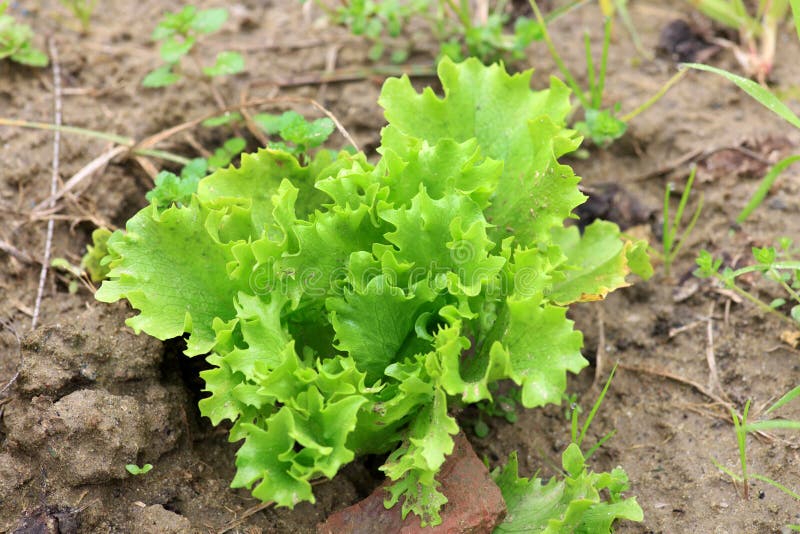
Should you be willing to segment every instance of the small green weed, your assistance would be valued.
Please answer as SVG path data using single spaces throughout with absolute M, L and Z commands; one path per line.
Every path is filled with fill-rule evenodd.
M 91 17 L 97 5 L 98 0 L 60 0 L 62 5 L 68 8 L 80 23 L 81 27 L 83 33 L 88 33 L 91 26 Z
M 318 147 L 325 142 L 334 130 L 335 126 L 332 120 L 326 117 L 310 121 L 306 120 L 302 115 L 293 111 L 287 111 L 280 115 L 276 115 L 264 113 L 255 115 L 252 119 L 266 134 L 279 137 L 282 141 L 270 142 L 269 147 L 275 149 L 282 150 L 297 156 L 301 154 L 307 154 L 310 149 Z
M 154 467 L 148 463 L 141 466 L 141 467 L 135 464 L 126 464 L 125 469 L 132 475 L 136 476 L 145 474 L 149 472 Z
M 691 193 L 696 173 L 696 166 L 692 168 L 680 199 L 678 207 L 673 219 L 670 219 L 669 202 L 672 190 L 672 184 L 667 184 L 664 195 L 663 214 L 662 249 L 661 254 L 666 276 L 670 276 L 671 266 L 684 244 L 686 239 L 691 233 L 702 211 L 704 198 L 701 192 L 696 208 L 689 222 L 680 234 L 680 238 L 676 240 L 680 231 L 685 208 Z
M 506 394 L 499 394 L 495 392 L 499 389 L 496 383 L 491 385 L 489 390 L 493 392 L 492 399 L 475 403 L 478 410 L 478 417 L 472 423 L 473 431 L 477 437 L 483 438 L 489 435 L 490 429 L 484 418 L 501 417 L 510 423 L 515 423 L 517 420 L 516 408 L 522 404 L 521 397 L 521 390 L 512 386 Z
M 502 60 L 517 60 L 525 58 L 525 50 L 530 43 L 543 37 L 538 22 L 525 17 L 516 17 L 513 28 L 509 28 L 510 16 L 506 11 L 507 2 L 486 3 L 485 10 L 480 10 L 467 0 L 444 0 L 380 1 L 364 0 L 342 1 L 333 9 L 320 0 L 315 0 L 315 4 L 321 8 L 333 22 L 348 27 L 353 34 L 365 36 L 372 44 L 368 56 L 374 61 L 380 60 L 387 52 L 387 43 L 391 44 L 389 52 L 391 61 L 399 64 L 410 56 L 412 39 L 400 40 L 413 21 L 424 23 L 440 46 L 439 58 L 448 57 L 458 62 L 469 57 L 476 57 L 486 64 Z M 549 15 L 551 20 L 582 3 L 575 1 Z
M 753 247 L 752 252 L 755 264 L 734 270 L 729 267 L 722 268 L 722 259 L 716 259 L 706 250 L 702 250 L 696 260 L 698 267 L 694 274 L 702 279 L 712 277 L 722 282 L 725 286 L 752 303 L 765 312 L 772 314 L 796 327 L 800 324 L 800 262 L 796 258 L 796 252 L 791 239 L 785 237 L 780 239 L 778 247 Z M 760 299 L 750 292 L 735 283 L 737 278 L 748 273 L 759 273 L 768 279 L 775 282 L 783 288 L 791 302 L 792 301 L 788 316 L 777 309 L 787 304 L 786 298 L 777 298 L 768 303 Z
M 600 2 L 603 15 L 603 39 L 599 65 L 594 62 L 589 33 L 584 34 L 588 86 L 586 90 L 582 88 L 559 54 L 547 28 L 548 22 L 542 14 L 535 0 L 530 0 L 543 38 L 553 59 L 567 84 L 576 96 L 584 113 L 584 119 L 574 124 L 574 128 L 600 148 L 607 147 L 626 133 L 629 122 L 638 115 L 645 111 L 661 98 L 676 83 L 683 77 L 684 73 L 679 72 L 671 78 L 649 99 L 633 111 L 622 116 L 618 116 L 620 105 L 616 103 L 608 107 L 603 107 L 603 96 L 605 88 L 608 55 L 615 5 L 624 8 L 624 2 L 619 1 L 612 3 L 605 1 Z
M 162 87 L 172 85 L 180 81 L 186 73 L 182 65 L 183 59 L 188 56 L 193 60 L 201 75 L 210 78 L 239 73 L 244 69 L 244 58 L 238 52 L 224 51 L 219 53 L 213 65 L 202 66 L 195 52 L 195 45 L 201 36 L 217 32 L 228 18 L 228 10 L 221 8 L 198 10 L 193 6 L 187 6 L 178 12 L 166 14 L 153 32 L 152 39 L 160 44 L 159 52 L 164 64 L 148 74 L 141 84 L 146 87 Z
M 34 34 L 30 26 L 18 22 L 11 15 L 5 14 L 8 7 L 8 1 L 0 2 L 0 60 L 7 58 L 18 63 L 35 67 L 42 67 L 48 64 L 48 56 L 32 44 Z
M 72 264 L 65 258 L 61 257 L 57 257 L 52 259 L 50 264 L 52 268 L 56 269 L 65 273 L 70 277 L 68 283 L 68 292 L 71 294 L 75 294 L 79 287 L 79 282 L 83 275 L 83 270 L 79 267 Z
M 578 430 L 578 410 L 572 410 L 571 442 L 562 455 L 563 478 L 553 477 L 544 485 L 541 478 L 526 479 L 518 476 L 517 453 L 512 453 L 505 467 L 493 470 L 492 476 L 500 488 L 508 509 L 507 520 L 495 529 L 496 534 L 519 532 L 575 532 L 608 533 L 617 519 L 625 519 L 638 522 L 643 520 L 643 512 L 635 497 L 625 498 L 622 493 L 631 487 L 624 469 L 618 467 L 609 472 L 597 473 L 588 469 L 586 463 L 591 456 L 614 432 L 607 434 L 585 454 L 580 449 L 588 429 L 602 402 L 614 375 L 612 371 L 600 395 L 587 416 L 579 433 Z M 607 499 L 600 494 L 602 490 L 607 490 Z
M 747 460 L 746 441 L 749 433 L 788 429 L 795 430 L 800 429 L 800 421 L 796 421 L 784 419 L 762 419 L 751 423 L 748 418 L 751 403 L 748 399 L 740 416 L 731 408 L 731 412 L 739 450 L 740 472 L 736 473 L 722 465 L 719 461 L 712 457 L 713 464 L 721 471 L 731 477 L 735 484 L 740 484 L 742 488 L 742 495 L 744 499 L 749 499 L 749 480 L 752 479 L 761 481 L 771 485 L 795 499 L 800 500 L 800 494 L 766 476 L 749 472 Z M 797 386 L 782 397 L 763 412 L 766 416 L 795 399 L 800 393 L 800 386 Z

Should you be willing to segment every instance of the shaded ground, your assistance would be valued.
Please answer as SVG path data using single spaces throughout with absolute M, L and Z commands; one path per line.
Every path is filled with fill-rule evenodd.
M 611 203 L 609 217 L 623 219 L 632 211 L 641 215 L 633 232 L 657 232 L 665 182 L 683 185 L 690 161 L 699 165 L 697 190 L 706 196 L 702 217 L 668 279 L 659 268 L 652 281 L 616 293 L 603 303 L 575 307 L 573 316 L 586 338 L 585 356 L 602 361 L 601 381 L 616 360 L 622 363 L 591 434 L 598 438 L 613 428 L 618 432 L 593 458 L 598 470 L 623 465 L 646 515 L 642 525 L 621 525 L 621 532 L 779 532 L 786 523 L 800 523 L 799 504 L 766 484 L 754 484 L 747 502 L 711 462 L 710 455 L 733 469 L 738 458 L 733 430 L 724 409 L 693 387 L 640 369 L 670 373 L 708 388 L 709 324 L 723 394 L 739 406 L 752 398 L 755 411 L 800 382 L 798 352 L 779 341 L 784 325 L 728 298 L 690 276 L 695 253 L 702 247 L 733 261 L 747 261 L 750 246 L 767 244 L 784 235 L 800 240 L 800 174 L 786 172 L 767 200 L 738 233 L 729 233 L 729 224 L 753 192 L 766 165 L 800 146 L 800 136 L 733 87 L 710 75 L 692 74 L 650 111 L 633 121 L 629 135 L 606 151 L 592 150 L 590 159 L 572 161 L 590 193 L 616 183 L 631 201 Z M 20 370 L 17 382 L 0 396 L 0 531 L 12 530 L 23 523 L 57 521 L 64 532 L 216 532 L 258 505 L 247 493 L 229 489 L 236 445 L 226 443 L 226 430 L 213 428 L 196 412 L 198 363 L 179 356 L 180 347 L 135 336 L 123 325 L 126 307 L 96 304 L 86 288 L 71 296 L 61 275 L 48 276 L 39 329 L 28 334 L 40 270 L 35 261 L 44 250 L 45 213 L 31 211 L 49 191 L 53 133 L 0 127 L 0 239 L 22 252 L 16 256 L 0 252 L 0 318 L 10 326 L 0 333 L 0 388 Z M 19 2 L 13 13 L 33 26 L 39 36 L 55 35 L 64 79 L 63 123 L 141 138 L 215 110 L 207 87 L 199 83 L 161 90 L 142 90 L 140 80 L 158 64 L 157 51 L 147 39 L 162 11 L 179 7 L 177 2 L 109 0 L 97 11 L 89 37 L 80 36 L 58 1 L 42 1 L 38 10 L 23 11 Z M 230 105 L 248 86 L 251 98 L 275 95 L 274 84 L 321 72 L 336 49 L 336 68 L 368 66 L 364 44 L 321 22 L 320 13 L 288 0 L 265 3 L 253 0 L 239 3 L 221 35 L 208 39 L 201 50 L 210 58 L 222 48 L 244 51 L 248 71 L 218 87 Z M 77 263 L 96 224 L 120 225 L 141 206 L 152 181 L 137 163 L 116 160 L 59 203 L 52 253 Z M 489 437 L 470 440 L 495 465 L 517 449 L 523 474 L 553 475 L 570 430 L 561 407 L 520 412 L 515 426 L 493 419 Z M 263 509 L 233 525 L 241 532 L 305 532 L 333 511 L 366 496 L 378 482 L 371 460 L 350 465 L 334 480 L 315 487 L 318 502 L 287 510 Z M 383 119 L 376 102 L 382 78 L 372 76 L 354 82 L 284 88 L 277 94 L 313 96 L 334 112 L 363 148 L 374 146 Z M 607 99 L 628 111 L 650 96 L 674 71 L 670 59 L 639 60 L 621 26 L 611 47 Z M 52 86 L 50 70 L 29 70 L 0 61 L 0 115 L 52 123 Z M 768 440 L 750 440 L 750 468 L 790 487 L 800 489 L 800 462 L 797 437 L 787 434 Z M 599 40 L 598 12 L 588 6 L 555 23 L 552 31 L 569 64 L 582 73 L 582 32 L 587 28 Z M 660 30 L 682 12 L 658 2 L 634 2 L 630 11 L 648 50 L 655 48 Z M 62 138 L 61 177 L 65 180 L 109 148 L 104 142 L 66 134 Z M 780 38 L 774 80 L 787 89 L 800 83 L 797 38 L 787 31 Z M 193 156 L 195 140 L 210 149 L 224 139 L 222 132 L 194 129 L 191 138 L 179 135 L 159 147 Z M 593 366 L 570 384 L 584 408 L 594 401 Z M 532 47 L 528 63 L 540 70 L 535 83 L 543 86 L 552 67 L 542 43 Z M 135 462 L 155 465 L 148 475 L 131 477 L 122 466 Z M 720 53 L 711 62 L 735 69 L 729 53 Z M 779 294 L 768 285 L 755 285 L 766 301 Z M 428 62 L 424 43 L 417 59 Z M 689 327 L 671 337 L 670 329 Z

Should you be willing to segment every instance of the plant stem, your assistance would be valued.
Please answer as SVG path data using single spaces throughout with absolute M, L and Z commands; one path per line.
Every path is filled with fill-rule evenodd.
M 34 122 L 17 119 L 4 118 L 0 118 L 0 126 L 12 126 L 25 128 L 73 133 L 96 138 L 113 142 L 120 145 L 129 146 L 133 146 L 136 142 L 131 138 L 125 137 L 114 134 L 87 129 L 73 126 L 60 126 L 48 123 Z
M 112 142 L 119 145 L 132 148 L 137 144 L 134 139 L 110 133 L 92 130 L 84 128 L 72 126 L 59 126 L 54 124 L 28 121 L 16 119 L 0 118 L 0 126 L 9 126 L 40 130 L 57 131 L 76 134 Z M 135 155 L 154 157 L 168 161 L 171 161 L 185 166 L 190 160 L 184 157 L 167 151 L 150 149 L 134 149 L 130 151 Z
M 800 294 L 796 291 L 780 277 L 780 273 L 771 268 L 771 270 L 775 278 L 784 289 L 796 302 L 800 303 Z
M 606 17 L 604 24 L 604 32 L 600 66 L 599 71 L 599 79 L 596 88 L 596 99 L 595 107 L 598 109 L 601 107 L 606 77 L 608 53 L 610 44 L 612 24 L 612 20 L 610 17 Z
M 468 3 L 466 12 L 464 10 L 464 1 L 461 6 L 456 5 L 455 0 L 446 0 L 447 3 L 458 18 L 464 27 L 465 32 L 472 28 L 472 23 L 469 16 Z
M 662 237 L 663 257 L 665 274 L 668 278 L 670 275 L 670 269 L 673 258 L 671 254 L 672 244 L 673 240 L 672 227 L 669 220 L 669 199 L 672 188 L 669 182 L 665 188 L 662 215 L 663 220 L 662 225 Z
M 757 306 L 763 311 L 769 313 L 794 326 L 796 326 L 796 322 L 792 319 L 771 307 L 766 303 L 745 290 L 741 288 L 734 283 L 726 283 L 723 277 L 718 273 L 714 276 L 724 283 L 730 289 L 740 296 L 746 299 Z
M 620 118 L 623 122 L 629 122 L 641 113 L 648 109 L 659 100 L 676 84 L 686 75 L 687 71 L 686 69 L 682 69 L 668 80 L 659 90 L 656 94 L 634 110 L 625 115 Z
M 529 0 L 536 17 L 537 21 L 541 27 L 544 40 L 557 66 L 567 83 L 576 95 L 584 109 L 590 109 L 590 104 L 585 95 L 555 48 L 554 43 L 547 29 L 547 24 L 538 7 L 536 0 Z

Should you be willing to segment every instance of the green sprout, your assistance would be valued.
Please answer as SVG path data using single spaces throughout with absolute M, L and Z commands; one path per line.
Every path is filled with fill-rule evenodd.
M 154 467 L 148 463 L 141 466 L 141 467 L 135 464 L 126 464 L 125 469 L 132 475 L 136 476 L 145 474 L 149 472 Z
M 201 36 L 217 32 L 228 18 L 228 10 L 221 8 L 198 10 L 193 6 L 186 6 L 181 11 L 166 14 L 159 23 L 153 33 L 152 39 L 160 44 L 159 52 L 164 64 L 149 73 L 142 82 L 143 86 L 152 88 L 173 85 L 182 79 L 185 73 L 181 62 L 187 56 L 193 59 L 198 69 L 205 77 L 210 78 L 235 74 L 244 70 L 244 58 L 237 52 L 225 51 L 218 53 L 214 65 L 202 66 L 196 56 L 195 45 Z
M 410 26 L 412 21 L 424 22 L 439 46 L 438 58 L 449 57 L 457 62 L 473 56 L 486 64 L 502 61 L 525 59 L 525 51 L 529 44 L 543 37 L 539 22 L 525 17 L 517 17 L 512 29 L 508 29 L 511 17 L 506 11 L 507 1 L 496 2 L 481 13 L 467 0 L 414 0 L 407 2 L 362 0 L 340 1 L 338 6 L 333 8 L 321 0 L 315 0 L 315 4 L 323 10 L 331 20 L 349 28 L 353 34 L 365 37 L 372 43 L 368 55 L 371 60 L 379 61 L 387 53 L 387 43 L 391 45 L 390 60 L 395 63 L 401 63 L 409 57 L 411 50 L 411 39 L 403 42 L 399 39 Z M 587 1 L 576 0 L 550 14 L 547 20 L 552 20 Z
M 674 219 L 670 220 L 669 207 L 669 201 L 672 190 L 672 184 L 668 184 L 665 189 L 663 209 L 662 256 L 666 276 L 670 276 L 671 266 L 684 244 L 686 239 L 691 233 L 698 219 L 703 207 L 703 196 L 701 192 L 695 211 L 676 243 L 676 238 L 680 230 L 686 205 L 691 194 L 692 188 L 696 173 L 696 167 L 693 166 L 681 197 Z
M 742 495 L 745 500 L 749 499 L 749 479 L 757 480 L 767 483 L 795 499 L 800 500 L 800 494 L 790 489 L 784 485 L 764 475 L 753 473 L 748 469 L 747 454 L 747 434 L 777 430 L 800 430 L 800 421 L 789 420 L 780 418 L 776 419 L 763 419 L 753 422 L 749 421 L 748 417 L 750 409 L 751 401 L 747 400 L 741 415 L 730 409 L 736 435 L 739 452 L 740 472 L 736 473 L 722 465 L 719 461 L 712 457 L 711 461 L 718 469 L 729 476 L 735 484 L 742 485 Z M 762 413 L 766 416 L 795 399 L 800 393 L 800 385 L 788 392 Z
M 91 18 L 95 8 L 96 8 L 98 0 L 60 0 L 62 5 L 68 8 L 80 23 L 81 27 L 83 33 L 88 33 L 91 25 Z
M 635 497 L 625 498 L 622 493 L 631 487 L 624 469 L 618 467 L 607 473 L 597 473 L 588 469 L 586 463 L 593 453 L 613 435 L 614 431 L 607 434 L 584 455 L 581 446 L 592 420 L 598 411 L 613 378 L 615 367 L 578 433 L 577 409 L 573 411 L 571 441 L 562 454 L 563 477 L 553 477 L 544 485 L 541 478 L 528 479 L 519 477 L 517 455 L 513 452 L 505 467 L 496 469 L 491 474 L 500 488 L 508 509 L 507 519 L 493 531 L 497 534 L 523 532 L 577 532 L 610 533 L 614 522 L 620 518 L 638 522 L 643 520 L 643 512 Z
M 0 60 L 7 58 L 21 64 L 36 67 L 45 67 L 48 63 L 48 56 L 32 44 L 34 34 L 30 26 L 18 22 L 11 15 L 5 14 L 8 7 L 8 1 L 0 2 Z
M 323 144 L 333 132 L 335 126 L 332 120 L 326 117 L 312 121 L 308 121 L 299 113 L 292 111 L 287 111 L 280 115 L 274 115 L 265 113 L 254 115 L 253 120 L 263 131 L 270 135 L 278 135 L 282 141 L 271 142 L 268 147 L 285 151 L 294 155 L 307 154 L 310 149 L 315 148 Z
M 800 323 L 800 261 L 796 260 L 792 240 L 786 237 L 780 239 L 778 248 L 773 247 L 753 248 L 752 252 L 755 264 L 734 270 L 729 267 L 722 268 L 722 259 L 715 259 L 707 250 L 702 250 L 696 260 L 698 267 L 694 274 L 700 278 L 715 278 L 727 287 L 765 312 L 775 316 L 796 328 Z M 793 301 L 788 315 L 777 310 L 788 302 L 783 298 L 774 299 L 769 304 L 737 284 L 735 279 L 747 273 L 760 273 L 767 279 L 777 283 L 787 293 L 787 297 Z
M 484 417 L 502 417 L 509 423 L 515 423 L 518 419 L 516 411 L 518 406 L 522 404 L 521 397 L 521 390 L 512 386 L 506 394 L 493 393 L 493 398 L 477 403 L 478 417 L 472 423 L 474 433 L 478 438 L 483 438 L 489 435 L 490 429 L 487 423 L 485 422 Z M 493 392 L 498 389 L 497 384 L 493 384 L 488 388 Z
M 54 268 L 67 274 L 70 278 L 68 284 L 68 292 L 74 295 L 77 291 L 79 286 L 78 284 L 83 274 L 83 270 L 79 267 L 72 264 L 66 259 L 61 257 L 52 258 L 50 265 Z
M 603 14 L 603 40 L 599 64 L 595 64 L 588 32 L 584 34 L 584 39 L 588 88 L 584 91 L 559 54 L 547 27 L 548 21 L 542 14 L 535 0 L 529 0 L 533 10 L 544 40 L 553 59 L 567 84 L 576 96 L 584 113 L 584 120 L 574 124 L 575 129 L 599 147 L 604 148 L 623 136 L 627 132 L 628 123 L 639 114 L 645 111 L 661 98 L 675 84 L 686 74 L 680 71 L 673 76 L 649 99 L 633 111 L 618 118 L 619 103 L 603 108 L 603 96 L 605 88 L 608 55 L 614 11 L 614 6 L 606 1 L 600 3 Z M 618 4 L 624 8 L 624 3 Z

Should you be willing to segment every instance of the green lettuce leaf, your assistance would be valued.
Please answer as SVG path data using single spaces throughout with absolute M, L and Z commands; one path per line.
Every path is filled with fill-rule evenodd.
M 568 446 L 562 457 L 566 475 L 565 479 L 552 478 L 545 485 L 540 478 L 530 479 L 519 477 L 517 455 L 513 452 L 504 468 L 493 471 L 493 478 L 500 488 L 508 510 L 506 520 L 494 530 L 495 534 L 524 532 L 554 534 L 569 532 L 592 534 L 610 533 L 614 520 L 623 519 L 640 522 L 643 518 L 643 513 L 635 498 L 623 498 L 621 493 L 628 489 L 628 480 L 624 471 L 618 467 L 610 473 L 596 473 L 586 470 L 583 455 L 575 443 Z M 609 489 L 609 497 L 607 501 L 601 497 L 600 490 Z
M 559 80 L 551 78 L 550 90 L 531 91 L 530 83 L 533 70 L 510 76 L 500 65 L 485 67 L 478 60 L 470 59 L 458 65 L 445 57 L 439 64 L 438 71 L 445 94 L 444 98 L 438 98 L 429 88 L 418 95 L 408 77 L 386 80 L 379 102 L 384 108 L 390 127 L 433 144 L 442 139 L 452 139 L 460 143 L 475 138 L 484 156 L 504 162 L 503 174 L 491 200 L 492 205 L 487 211 L 487 219 L 497 226 L 492 235 L 496 239 L 513 234 L 522 245 L 548 240 L 547 234 L 551 228 L 560 226 L 585 199 L 576 186 L 579 180 L 568 166 L 558 164 L 557 158 L 578 148 L 581 139 L 563 126 L 570 110 L 569 89 Z M 384 134 L 384 140 L 394 140 L 397 136 Z

